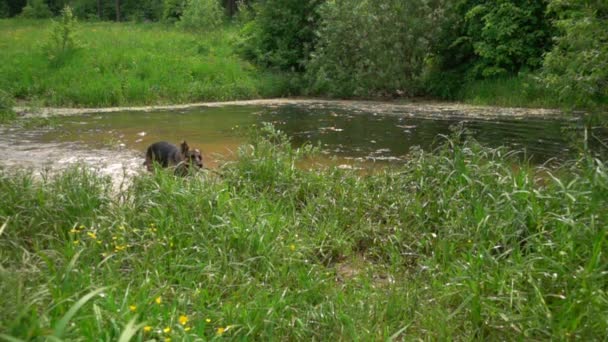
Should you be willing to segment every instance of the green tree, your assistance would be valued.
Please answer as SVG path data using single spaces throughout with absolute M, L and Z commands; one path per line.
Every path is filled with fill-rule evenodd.
M 321 7 L 321 25 L 318 31 L 319 41 L 308 65 L 307 76 L 310 90 L 314 93 L 326 93 L 339 96 L 395 95 L 414 94 L 418 92 L 425 59 L 428 54 L 432 37 L 437 34 L 437 21 L 443 16 L 442 11 L 443 1 L 409 0 L 361 0 L 353 1 L 337 0 L 328 2 Z
M 294 70 L 303 71 L 306 58 L 313 49 L 316 39 L 315 32 L 319 17 L 317 8 L 324 0 L 267 0 L 253 5 L 256 15 L 254 20 L 245 25 L 241 34 L 242 40 L 240 44 L 240 50 L 247 57 L 261 64 L 287 70 Z
M 579 104 L 590 105 L 600 102 L 608 103 L 608 2 L 604 1 L 566 0 L 552 0 L 549 8 L 557 17 L 556 23 L 559 33 L 555 39 L 555 46 L 545 57 L 543 67 L 543 79 L 547 84 L 549 88 L 557 90 L 561 96 L 575 99 Z

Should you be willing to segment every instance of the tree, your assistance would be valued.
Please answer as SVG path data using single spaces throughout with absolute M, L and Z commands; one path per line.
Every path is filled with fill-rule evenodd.
M 548 9 L 557 16 L 556 25 L 559 31 L 555 39 L 555 46 L 545 57 L 543 67 L 543 79 L 551 89 L 556 89 L 561 96 L 575 99 L 580 104 L 591 105 L 595 102 L 608 102 L 608 3 L 603 1 L 565 0 L 552 0 Z
M 312 50 L 316 39 L 315 32 L 319 17 L 317 9 L 324 0 L 266 0 L 266 1 L 254 4 L 255 19 L 246 25 L 241 33 L 240 51 L 247 57 L 261 64 L 287 70 L 304 70 L 305 61 Z

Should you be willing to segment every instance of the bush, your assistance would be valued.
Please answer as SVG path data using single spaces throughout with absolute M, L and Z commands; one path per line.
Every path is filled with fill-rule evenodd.
M 169 22 L 178 22 L 181 18 L 187 3 L 187 0 L 164 0 L 163 3 L 162 20 Z
M 545 17 L 546 5 L 545 1 L 486 1 L 481 4 L 473 6 L 465 15 L 465 21 L 467 29 L 467 36 L 471 39 L 474 52 L 479 58 L 472 71 L 476 75 L 491 77 L 499 75 L 513 74 L 526 69 L 530 70 L 539 68 L 542 63 L 542 55 L 550 46 L 550 30 L 547 18 Z
M 300 71 L 304 70 L 305 61 L 315 45 L 315 31 L 317 27 L 319 16 L 316 10 L 322 1 L 318 0 L 268 0 L 254 5 L 255 19 L 244 26 L 241 34 L 240 51 L 248 58 L 260 64 L 286 70 L 295 70 Z
M 543 79 L 549 88 L 557 90 L 562 97 L 574 97 L 579 105 L 591 105 L 598 102 L 608 102 L 608 5 L 604 2 L 591 2 L 586 5 L 574 0 L 560 1 L 553 0 L 550 4 L 550 10 L 558 16 L 556 24 L 560 34 L 555 38 L 555 46 L 545 57 L 543 67 Z
M 211 30 L 217 27 L 221 24 L 224 13 L 218 1 L 216 0 L 188 0 L 187 4 L 182 15 L 178 25 L 181 28 L 188 30 L 196 31 Z
M 78 46 L 75 31 L 77 22 L 70 7 L 67 6 L 62 9 L 59 21 L 53 21 L 52 29 L 49 41 L 45 47 L 50 60 L 53 60 L 75 50 Z
M 21 16 L 25 18 L 36 19 L 41 19 L 48 18 L 52 17 L 52 13 L 48 6 L 44 0 L 32 0 L 22 9 Z
M 322 6 L 320 11 L 322 23 L 319 30 L 319 40 L 308 66 L 307 75 L 310 91 L 314 93 L 324 93 L 337 96 L 362 96 L 415 94 L 420 84 L 420 78 L 425 58 L 428 53 L 430 40 L 436 33 L 436 22 L 442 16 L 440 2 L 433 5 L 421 0 L 410 1 L 390 0 L 375 1 L 367 0 L 355 1 L 331 1 Z

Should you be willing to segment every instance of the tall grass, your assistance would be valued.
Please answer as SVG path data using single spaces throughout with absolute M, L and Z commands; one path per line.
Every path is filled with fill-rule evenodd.
M 267 128 L 248 145 L 241 148 L 237 159 L 219 168 L 220 176 L 205 173 L 179 179 L 166 172 L 137 175 L 127 192 L 113 195 L 109 181 L 90 172 L 76 169 L 37 180 L 27 173 L 0 173 L 0 223 L 7 222 L 0 236 L 0 332 L 26 340 L 55 334 L 60 329 L 63 339 L 112 340 L 134 333 L 141 339 L 172 337 L 176 339 L 213 338 L 273 340 L 333 340 L 434 339 L 441 340 L 594 339 L 608 334 L 607 264 L 608 170 L 603 162 L 585 157 L 555 169 L 535 168 L 517 162 L 519 156 L 501 149 L 488 149 L 454 135 L 433 153 L 417 151 L 405 166 L 366 175 L 336 168 L 304 170 L 295 165 L 315 151 L 311 148 L 293 149 L 283 135 Z M 84 297 L 99 288 L 98 295 Z
M 522 75 L 520 76 L 506 77 L 493 79 L 477 80 L 463 84 L 462 88 L 457 93 L 456 98 L 466 103 L 477 105 L 485 105 L 507 107 L 553 108 L 574 109 L 587 109 L 592 110 L 603 109 L 604 111 L 608 103 L 608 99 L 599 99 L 595 102 L 591 101 L 585 104 L 575 98 L 561 95 L 556 90 L 548 88 L 532 75 Z
M 0 20 L 0 88 L 21 100 L 39 99 L 46 105 L 59 106 L 107 106 L 189 102 L 209 100 L 226 100 L 278 96 L 289 93 L 289 79 L 287 75 L 261 70 L 238 57 L 231 46 L 238 29 L 228 26 L 206 34 L 187 33 L 155 23 L 140 24 L 128 23 L 80 23 L 75 31 L 81 48 L 50 60 L 43 48 L 50 36 L 51 21 Z

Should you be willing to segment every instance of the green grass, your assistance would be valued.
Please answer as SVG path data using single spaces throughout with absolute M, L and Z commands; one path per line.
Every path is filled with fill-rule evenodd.
M 0 89 L 7 91 L 18 100 L 30 101 L 37 99 L 45 105 L 56 106 L 101 106 L 134 105 L 241 99 L 277 96 L 286 94 L 290 91 L 289 76 L 261 70 L 237 56 L 232 47 L 238 28 L 229 26 L 204 34 L 187 33 L 158 23 L 141 24 L 125 23 L 78 23 L 77 34 L 81 48 L 51 60 L 43 47 L 49 41 L 51 21 L 0 20 Z
M 577 99 L 559 95 L 556 92 L 546 88 L 536 79 L 531 75 L 519 76 L 472 81 L 464 84 L 462 88 L 458 91 L 457 99 L 468 104 L 508 107 L 551 108 L 574 109 L 601 109 L 605 110 L 608 106 L 608 99 L 597 99 L 593 101 L 591 99 L 586 103 L 579 103 Z
M 460 141 L 457 136 L 433 153 L 416 152 L 405 166 L 366 175 L 338 169 L 303 170 L 294 166 L 315 151 L 309 148 L 293 150 L 282 135 L 267 129 L 220 169 L 221 177 L 206 173 L 182 179 L 163 171 L 136 177 L 128 189 L 115 194 L 108 179 L 78 168 L 37 180 L 29 173 L 0 173 L 0 250 L 0 332 L 28 341 L 55 335 L 72 340 L 115 340 L 136 330 L 137 340 L 172 338 L 176 340 L 212 339 L 301 340 L 385 340 L 389 338 L 435 340 L 497 340 L 596 339 L 608 333 L 607 267 L 608 168 L 600 161 L 584 157 L 555 169 L 535 168 L 518 163 L 516 155 Z M 189 320 L 180 325 L 181 315 Z

